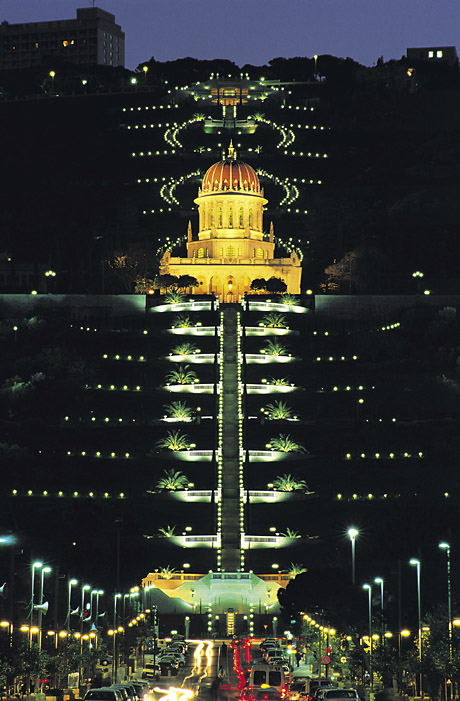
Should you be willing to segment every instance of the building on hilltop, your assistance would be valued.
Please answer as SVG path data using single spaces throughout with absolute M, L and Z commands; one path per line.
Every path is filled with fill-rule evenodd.
M 22 69 L 39 65 L 46 61 L 58 58 L 77 64 L 96 64 L 116 67 L 125 65 L 125 35 L 120 26 L 115 23 L 115 15 L 95 7 L 77 9 L 77 19 L 11 24 L 5 21 L 0 24 L 0 69 Z
M 406 53 L 407 58 L 412 60 L 435 61 L 439 62 L 440 61 L 444 62 L 451 66 L 458 65 L 458 56 L 455 46 L 436 46 L 434 47 L 407 48 Z
M 293 249 L 289 258 L 274 258 L 274 245 L 273 225 L 268 236 L 263 232 L 263 208 L 267 203 L 256 172 L 251 166 L 237 159 L 231 143 L 226 158 L 211 166 L 205 174 L 198 196 L 195 200 L 199 210 L 199 234 L 194 237 L 189 225 L 186 258 L 172 257 L 169 251 L 164 254 L 160 266 L 160 274 L 189 275 L 198 279 L 197 294 L 216 294 L 224 302 L 239 301 L 242 296 L 250 291 L 251 282 L 256 279 L 278 278 L 286 284 L 288 293 L 300 294 L 301 263 L 297 254 Z

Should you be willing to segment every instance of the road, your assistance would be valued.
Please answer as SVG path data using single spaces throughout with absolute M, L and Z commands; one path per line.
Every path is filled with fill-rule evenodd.
M 245 682 L 244 670 L 249 656 L 247 649 L 237 645 L 223 649 L 221 640 L 212 641 L 208 640 L 189 641 L 189 648 L 186 658 L 186 664 L 176 676 L 168 677 L 162 676 L 153 691 L 154 701 L 187 701 L 195 696 L 201 699 L 215 699 L 215 701 L 233 701 Z M 211 686 L 216 677 L 221 676 L 218 693 L 212 691 Z

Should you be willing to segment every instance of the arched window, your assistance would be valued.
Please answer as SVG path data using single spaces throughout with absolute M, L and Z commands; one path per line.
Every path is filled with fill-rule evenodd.
M 228 224 L 229 228 L 233 228 L 233 207 L 230 207 L 229 210 L 228 220 Z
M 198 252 L 197 257 L 199 258 L 203 258 L 204 256 L 204 247 L 203 249 L 202 247 L 198 249 Z
M 212 228 L 213 224 L 213 214 L 212 209 L 211 209 L 208 214 L 208 228 Z
M 238 257 L 241 257 L 242 253 L 242 250 L 239 246 L 238 251 Z
M 253 226 L 253 213 L 252 209 L 249 209 L 249 228 L 252 228 Z
M 262 258 L 264 257 L 264 253 L 262 248 L 259 247 L 257 250 L 257 258 Z
M 243 207 L 240 207 L 239 210 L 239 228 L 243 228 L 244 224 L 243 209 Z
M 233 257 L 235 254 L 235 250 L 233 246 L 229 246 L 227 247 L 226 256 L 229 257 Z
M 222 228 L 223 224 L 223 213 L 222 206 L 219 206 L 218 211 L 218 228 Z

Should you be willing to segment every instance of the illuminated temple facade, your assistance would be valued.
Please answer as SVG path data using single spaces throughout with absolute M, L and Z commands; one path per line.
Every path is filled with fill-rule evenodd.
M 268 236 L 263 232 L 263 208 L 267 203 L 256 172 L 251 166 L 237 159 L 232 145 L 230 145 L 227 157 L 212 166 L 207 170 L 195 201 L 199 211 L 199 231 L 195 236 L 189 224 L 186 258 L 174 257 L 166 250 L 160 265 L 160 275 L 189 275 L 197 279 L 200 286 L 191 291 L 197 294 L 216 294 L 224 303 L 238 302 L 244 294 L 249 292 L 251 283 L 255 279 L 278 278 L 286 283 L 288 293 L 300 294 L 301 262 L 294 250 L 288 258 L 274 258 L 274 237 L 272 224 Z

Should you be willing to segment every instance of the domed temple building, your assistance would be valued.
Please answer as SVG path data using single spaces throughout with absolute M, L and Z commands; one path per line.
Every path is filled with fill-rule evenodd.
M 192 291 L 197 294 L 216 294 L 224 302 L 236 302 L 249 291 L 252 280 L 263 278 L 267 280 L 274 277 L 285 282 L 289 294 L 300 294 L 301 262 L 294 250 L 288 258 L 274 258 L 275 247 L 272 224 L 268 236 L 263 232 L 263 208 L 267 203 L 256 172 L 251 166 L 237 159 L 231 143 L 227 157 L 208 168 L 195 202 L 199 210 L 199 231 L 195 236 L 189 224 L 186 258 L 172 257 L 169 251 L 164 254 L 160 266 L 160 275 L 170 274 L 175 276 L 190 275 L 198 280 L 199 286 Z

